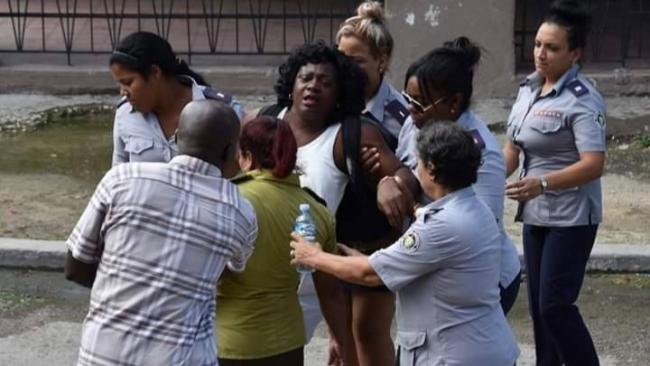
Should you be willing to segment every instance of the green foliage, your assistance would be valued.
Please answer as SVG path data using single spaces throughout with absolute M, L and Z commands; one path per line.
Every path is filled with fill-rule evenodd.
M 643 148 L 650 148 L 650 134 L 648 134 L 644 133 L 637 137 L 637 140 Z

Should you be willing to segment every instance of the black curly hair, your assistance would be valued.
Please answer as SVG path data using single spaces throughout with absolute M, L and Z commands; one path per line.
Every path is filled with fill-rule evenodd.
M 312 44 L 307 44 L 293 49 L 288 58 L 279 68 L 279 77 L 274 87 L 277 97 L 277 104 L 281 106 L 290 107 L 292 103 L 290 96 L 293 90 L 295 79 L 301 67 L 309 63 L 316 64 L 329 63 L 336 69 L 338 89 L 337 106 L 328 120 L 329 123 L 342 122 L 351 117 L 357 119 L 365 107 L 365 98 L 364 90 L 366 82 L 366 76 L 356 63 L 335 48 L 326 45 L 323 41 L 320 40 Z
M 417 136 L 417 149 L 419 157 L 424 164 L 432 164 L 436 182 L 453 190 L 457 190 L 470 186 L 477 181 L 478 169 L 481 163 L 481 151 L 474 141 L 472 135 L 456 124 L 449 121 L 444 121 L 426 124 Z

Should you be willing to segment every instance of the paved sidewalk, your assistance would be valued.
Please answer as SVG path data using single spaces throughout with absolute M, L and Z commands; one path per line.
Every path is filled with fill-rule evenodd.
M 52 241 L 4 238 L 0 238 L 0 267 L 34 269 L 48 269 L 57 270 L 62 269 L 66 252 L 64 241 Z M 588 271 L 605 272 L 621 272 L 625 273 L 650 272 L 650 245 L 636 244 L 596 244 L 592 252 L 588 265 Z M 523 254 L 522 246 L 518 243 L 517 247 L 521 259 Z

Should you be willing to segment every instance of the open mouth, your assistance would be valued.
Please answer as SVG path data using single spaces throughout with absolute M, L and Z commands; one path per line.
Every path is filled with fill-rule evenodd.
M 318 104 L 319 100 L 318 98 L 312 95 L 305 95 L 307 96 L 303 97 L 303 104 L 308 107 L 312 107 Z

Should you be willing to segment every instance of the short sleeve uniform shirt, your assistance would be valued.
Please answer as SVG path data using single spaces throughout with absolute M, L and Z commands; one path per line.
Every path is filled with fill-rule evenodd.
M 384 77 L 375 96 L 367 102 L 364 114 L 366 116 L 383 126 L 394 138 L 398 137 L 406 119 L 409 115 L 407 104 L 399 92 L 392 87 L 386 78 Z
M 503 227 L 506 170 L 505 163 L 501 147 L 499 143 L 483 121 L 472 111 L 468 110 L 458 118 L 457 124 L 470 133 L 481 150 L 482 163 L 478 171 L 477 181 L 472 186 L 477 196 L 489 207 L 499 224 L 502 237 L 501 274 L 499 283 L 504 287 L 508 286 L 515 278 L 520 271 L 520 263 L 518 254 L 515 248 Z M 417 165 L 416 138 L 419 131 L 410 116 L 401 132 L 397 154 L 399 159 L 414 172 Z M 431 202 L 427 197 L 422 197 L 422 203 Z
M 499 270 L 500 240 L 499 228 L 488 207 L 478 199 L 471 187 L 451 193 L 421 209 L 415 222 L 399 240 L 388 248 L 380 250 L 369 257 L 370 264 L 387 287 L 397 294 L 397 323 L 401 365 L 435 366 L 448 365 L 513 365 L 518 355 L 517 344 L 500 307 L 498 290 Z
M 177 155 L 177 149 L 174 136 L 166 137 L 161 127 L 157 116 L 153 113 L 141 113 L 135 110 L 131 104 L 124 99 L 119 105 L 115 115 L 113 131 L 113 148 L 112 165 L 128 162 L 167 162 Z M 208 97 L 215 93 L 215 98 L 230 100 L 230 105 L 241 120 L 244 110 L 239 102 L 208 87 L 197 84 L 195 80 L 187 76 L 185 77 L 192 82 L 192 101 L 205 100 L 208 93 Z
M 550 92 L 543 96 L 540 95 L 543 80 L 539 74 L 533 72 L 521 85 L 518 96 L 508 121 L 508 138 L 520 151 L 520 177 L 532 176 L 536 177 L 565 168 L 579 161 L 581 152 L 606 152 L 606 108 L 602 97 L 588 80 L 579 73 L 579 69 L 577 65 L 566 72 Z M 520 207 L 518 219 L 527 224 L 542 226 L 570 226 L 599 224 L 602 220 L 602 197 L 600 177 L 581 186 L 558 190 L 549 190 L 543 194 L 526 202 Z

